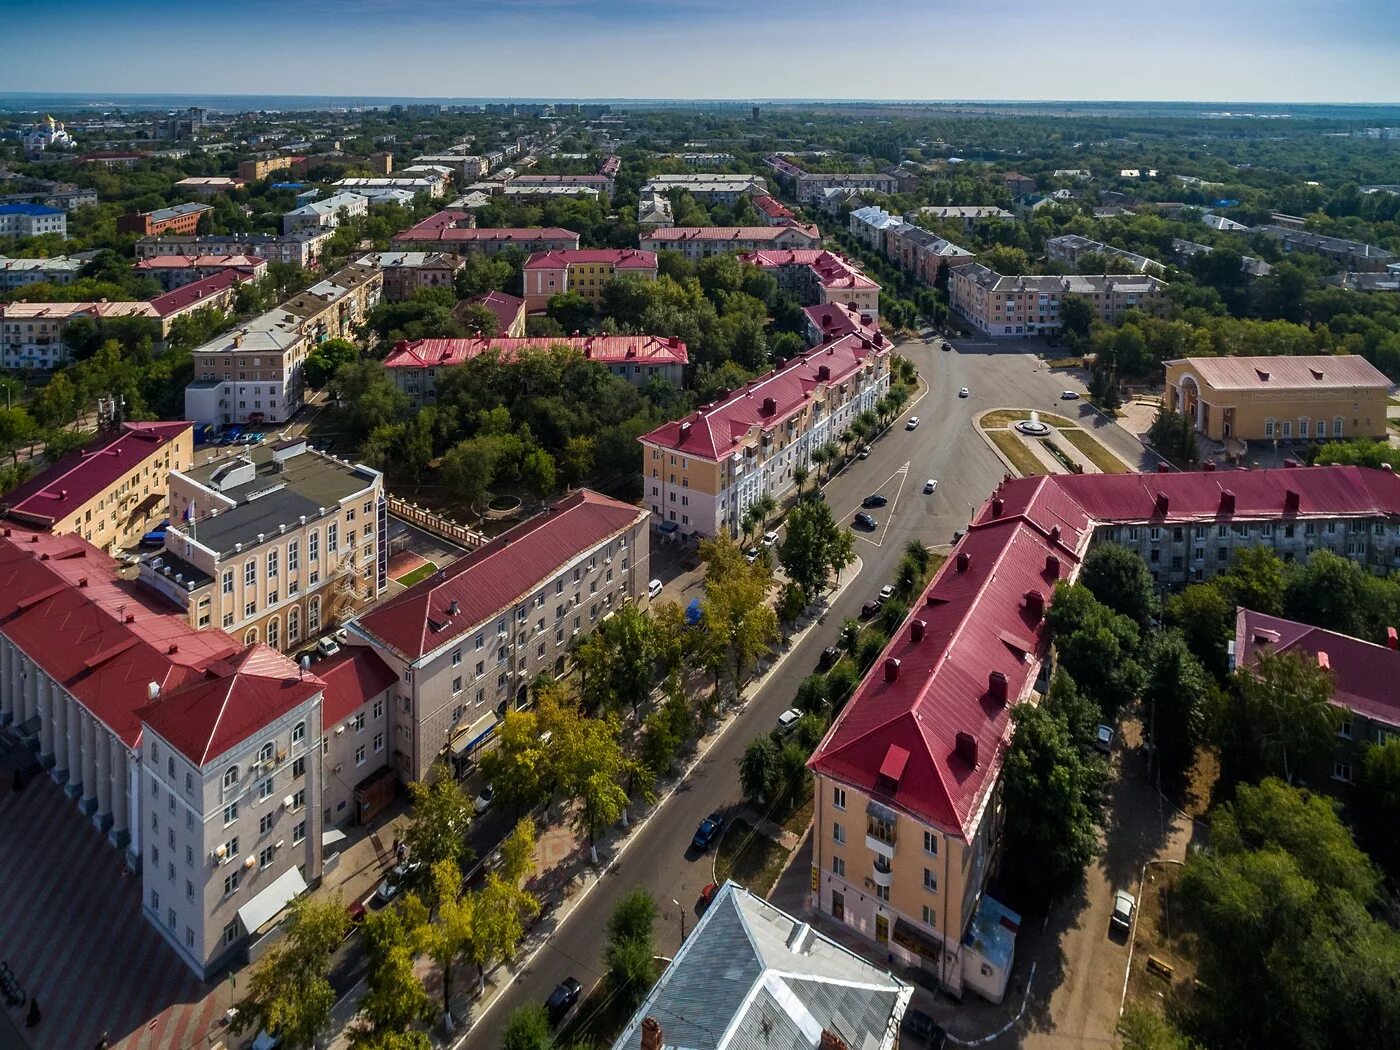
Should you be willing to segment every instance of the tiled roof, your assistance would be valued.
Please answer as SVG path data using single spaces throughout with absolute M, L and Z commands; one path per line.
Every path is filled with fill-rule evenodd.
M 381 659 L 372 647 L 361 645 L 344 646 L 339 653 L 316 664 L 315 671 L 324 684 L 323 713 L 323 727 L 327 730 L 348 717 L 371 700 L 386 691 L 398 681 L 397 673 Z
M 0 498 L 0 505 L 11 516 L 46 527 L 72 513 L 134 471 L 178 436 L 193 426 L 189 421 L 145 423 L 125 423 L 120 431 L 101 436 L 80 450 L 64 457 L 50 467 Z M 163 494 L 165 482 L 162 476 L 157 487 Z
M 358 629 L 411 661 L 434 650 L 509 609 L 573 559 L 644 519 L 647 512 L 633 505 L 619 502 L 587 489 L 580 489 L 554 504 L 548 511 L 527 520 L 357 619 Z
M 1358 355 L 1312 355 L 1304 356 L 1279 355 L 1252 357 L 1198 357 L 1179 359 L 1215 390 L 1324 390 L 1371 387 L 1388 392 L 1391 381 L 1366 359 Z
M 151 299 L 150 304 L 159 316 L 166 317 L 198 306 L 202 301 L 248 279 L 248 275 L 231 266 L 192 283 Z
M 259 256 L 245 255 L 188 255 L 174 254 L 168 255 L 152 256 L 137 262 L 135 268 L 141 270 L 200 268 L 244 268 L 257 270 L 266 268 L 267 260 Z
M 751 199 L 756 209 L 772 218 L 789 219 L 795 218 L 795 213 L 774 198 L 766 194 L 756 194 Z
M 1400 651 L 1321 628 L 1241 608 L 1236 615 L 1235 650 L 1238 667 L 1253 667 L 1262 651 L 1296 653 L 1313 662 L 1321 662 L 1318 654 L 1324 654 L 1333 682 L 1333 704 L 1393 727 L 1400 727 L 1400 693 L 1394 684 L 1400 680 Z
M 559 337 L 427 339 L 398 342 L 383 363 L 384 368 L 416 368 L 458 365 L 491 351 L 507 358 L 526 351 L 544 351 L 560 347 L 581 353 L 586 359 L 603 363 L 678 364 L 685 365 L 689 359 L 686 344 L 677 338 L 641 335 Z
M 868 277 L 847 260 L 832 252 L 820 249 L 750 251 L 740 256 L 741 261 L 767 269 L 788 266 L 805 266 L 811 269 L 821 284 L 828 288 L 849 288 L 878 289 L 879 285 Z
M 887 353 L 893 344 L 878 333 L 871 336 L 852 334 L 796 357 L 721 400 L 641 436 L 642 442 L 685 451 L 689 454 L 714 460 L 734 453 L 753 429 L 772 429 L 803 407 L 817 385 L 839 384 L 859 371 L 871 356 Z
M 0 537 L 0 630 L 128 746 L 137 747 L 141 734 L 139 711 L 149 702 L 148 685 L 153 682 L 166 693 L 203 678 L 204 667 L 237 654 L 238 644 L 218 628 L 196 631 L 168 602 L 135 582 L 118 579 L 116 562 L 78 536 L 32 533 L 14 527 Z
M 553 240 L 571 241 L 576 246 L 579 234 L 562 228 L 478 228 L 472 225 L 471 212 L 459 210 L 445 210 L 427 218 L 413 227 L 394 236 L 391 241 L 400 243 L 433 240 L 441 241 L 494 242 L 500 241 L 530 244 Z
M 524 306 L 524 299 L 499 291 L 491 291 L 476 296 L 466 301 L 466 305 L 480 305 L 491 311 L 497 318 L 500 331 L 505 333 L 516 320 L 520 311 Z
M 618 249 L 556 249 L 532 254 L 524 264 L 524 269 L 555 268 L 592 264 L 612 265 L 617 269 L 656 269 L 657 257 L 654 252 L 638 249 L 622 248 Z
M 322 692 L 325 686 L 316 675 L 301 671 L 290 658 L 266 645 L 257 643 L 225 661 L 213 661 L 206 669 L 204 677 L 160 697 L 140 710 L 141 721 L 197 766 L 203 767 Z
M 642 240 L 654 242 L 692 240 L 721 241 L 768 241 L 782 239 L 804 238 L 814 244 L 819 243 L 820 235 L 816 225 L 806 225 L 733 227 L 672 227 L 649 231 L 642 236 Z

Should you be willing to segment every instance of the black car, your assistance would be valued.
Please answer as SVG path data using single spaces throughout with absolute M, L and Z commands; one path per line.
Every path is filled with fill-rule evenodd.
M 946 1045 L 947 1032 L 927 1014 L 917 1009 L 910 1008 L 905 1011 L 901 1025 L 914 1044 L 928 1047 L 938 1050 Z
M 829 669 L 839 661 L 844 651 L 838 646 L 833 645 L 824 649 L 819 661 L 818 670 L 825 671 Z
M 570 977 L 560 983 L 550 995 L 545 1005 L 546 1011 L 551 1024 L 558 1025 L 577 1001 L 581 992 L 581 985 L 577 979 Z
M 862 506 L 866 508 L 875 508 L 885 506 L 888 502 L 886 497 L 877 493 L 867 496 L 862 502 Z
M 855 525 L 861 528 L 868 530 L 873 531 L 877 528 L 878 524 L 875 518 L 868 514 L 863 512 L 858 512 L 854 518 Z
M 863 604 L 860 615 L 862 619 L 869 619 L 877 615 L 880 609 L 880 603 L 876 600 L 869 600 Z
M 716 812 L 711 814 L 704 820 L 699 825 L 692 841 L 692 847 L 702 852 L 708 850 L 722 830 L 724 819 L 722 815 Z

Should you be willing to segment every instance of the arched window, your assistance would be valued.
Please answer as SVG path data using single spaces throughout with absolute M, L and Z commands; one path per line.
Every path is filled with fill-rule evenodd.
M 303 740 L 305 736 L 306 727 L 306 723 L 303 721 L 295 724 L 291 734 L 291 739 L 294 744 Z
M 223 776 L 223 787 L 226 789 L 236 785 L 238 778 L 238 767 L 232 764 L 225 772 Z
M 274 648 L 278 648 L 280 644 L 280 619 L 277 617 L 271 617 L 267 623 L 267 644 Z
M 273 758 L 275 751 L 275 744 L 271 741 L 267 741 L 260 749 L 258 753 L 258 762 L 268 762 Z
M 258 639 L 258 631 L 256 627 L 252 627 L 246 631 L 244 641 L 245 645 L 252 645 L 257 643 Z
M 287 635 L 289 644 L 294 644 L 299 640 L 300 634 L 300 621 L 299 610 L 295 607 L 291 607 L 287 613 Z
M 319 596 L 313 596 L 308 603 L 308 624 L 307 628 L 309 633 L 314 633 L 318 631 L 320 627 L 320 620 L 321 604 Z
M 1344 422 L 1343 417 L 1338 416 L 1333 418 L 1332 424 L 1333 428 L 1332 436 L 1335 438 L 1341 438 L 1344 434 Z

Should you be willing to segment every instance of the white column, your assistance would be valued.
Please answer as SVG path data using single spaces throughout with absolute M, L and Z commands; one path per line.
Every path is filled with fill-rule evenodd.
M 22 661 L 23 675 L 23 697 L 21 714 L 18 720 L 22 723 L 28 722 L 35 714 L 37 710 L 37 696 L 39 668 L 25 656 Z
M 40 734 L 40 757 L 46 764 L 54 752 L 54 709 L 57 692 L 56 683 L 46 674 L 42 676 L 39 715 L 41 721 Z
M 113 738 L 104 730 L 98 730 L 95 735 L 94 743 L 96 808 L 94 812 L 94 820 L 100 830 L 110 826 L 112 793 L 111 745 Z
M 82 761 L 81 741 L 82 737 L 82 724 L 87 715 L 76 700 L 70 695 L 67 699 L 68 722 L 67 726 L 68 782 L 66 790 L 70 798 L 77 798 L 81 795 Z
M 142 827 L 140 760 L 128 751 L 126 761 L 127 780 L 125 785 L 127 806 L 127 828 L 129 832 L 129 840 L 127 846 L 128 866 L 134 869 L 140 864 Z
M 91 815 L 96 804 L 97 780 L 96 753 L 95 741 L 99 730 L 95 718 L 85 711 L 82 720 L 81 749 L 82 767 L 82 786 L 83 790 L 82 801 L 84 811 Z
M 69 768 L 67 739 L 69 723 L 69 714 L 68 707 L 70 699 L 66 691 L 60 690 L 55 693 L 52 706 L 53 729 L 52 734 L 52 752 L 55 764 L 51 767 L 51 774 L 56 781 L 61 784 L 67 780 Z
M 109 739 L 109 759 L 111 771 L 111 789 L 112 837 L 114 842 L 119 842 L 119 834 L 129 831 L 127 780 L 130 761 L 129 753 L 119 739 L 114 737 Z
M 14 661 L 14 647 L 7 638 L 0 638 L 0 723 L 7 724 L 13 720 L 15 709 L 15 699 L 17 694 Z

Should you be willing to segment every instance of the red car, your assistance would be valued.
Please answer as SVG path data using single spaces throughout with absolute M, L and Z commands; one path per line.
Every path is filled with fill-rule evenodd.
M 719 888 L 717 883 L 711 882 L 703 887 L 700 896 L 700 902 L 703 909 L 708 907 L 717 893 Z

